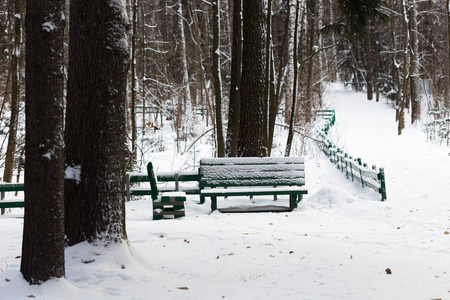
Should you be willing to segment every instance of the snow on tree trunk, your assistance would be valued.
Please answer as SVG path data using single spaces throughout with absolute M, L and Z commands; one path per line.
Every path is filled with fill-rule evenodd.
M 296 26 L 295 22 L 296 18 L 297 0 L 289 0 L 289 23 L 288 28 L 289 28 L 288 51 L 287 71 L 286 80 L 286 85 L 285 116 L 285 122 L 289 123 L 290 119 L 290 115 L 292 104 L 293 91 L 294 77 L 294 46 L 295 30 Z
M 419 58 L 419 42 L 418 38 L 417 17 L 417 5 L 416 0 L 411 0 L 410 5 L 410 35 L 411 39 L 410 44 L 410 52 L 411 68 L 410 75 L 411 81 L 410 85 L 411 101 L 411 123 L 414 123 L 420 119 L 421 111 L 420 95 L 419 93 L 420 89 L 419 82 L 420 71 Z
M 64 10 L 65 0 L 39 1 L 28 0 L 26 4 L 26 132 L 25 190 L 25 208 L 22 253 L 21 265 L 20 269 L 25 279 L 32 284 L 39 284 L 51 278 L 65 277 L 64 260 L 64 203 L 63 199 L 64 143 L 63 137 L 64 63 L 64 52 L 63 48 L 65 21 Z
M 127 37 L 128 19 L 124 2 L 120 0 L 103 0 L 95 1 L 71 0 L 68 84 L 66 128 L 66 168 L 80 168 L 80 181 L 67 177 L 65 181 L 66 221 L 66 235 L 70 245 L 86 240 L 92 242 L 116 243 L 126 239 L 125 222 L 125 164 L 126 142 L 126 85 L 129 66 L 129 55 Z

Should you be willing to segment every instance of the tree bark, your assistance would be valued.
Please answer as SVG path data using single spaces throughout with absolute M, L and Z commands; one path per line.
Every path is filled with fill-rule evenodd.
M 272 83 L 272 69 L 273 69 L 271 64 L 272 60 L 272 50 L 271 52 L 272 44 L 272 0 L 268 0 L 267 16 L 266 35 L 267 35 L 266 42 L 266 48 L 265 52 L 266 54 L 265 83 L 265 87 L 264 91 L 266 99 L 265 100 L 266 104 L 265 106 L 265 111 L 263 111 L 263 139 L 264 149 L 265 153 L 264 156 L 269 156 L 271 149 L 271 140 L 269 136 L 270 132 L 269 124 L 270 114 L 270 110 L 273 106 L 274 97 L 271 97 L 271 91 L 273 91 L 271 83 Z
M 312 119 L 312 110 L 314 99 L 313 95 L 314 75 L 314 64 L 315 58 L 310 56 L 312 56 L 315 50 L 314 48 L 316 43 L 317 11 L 316 0 L 310 0 L 306 3 L 308 3 L 309 12 L 308 21 L 309 38 L 308 57 L 311 57 L 308 62 L 307 77 L 306 97 L 302 106 L 304 115 L 304 119 L 306 123 L 310 123 Z
M 296 109 L 297 100 L 298 70 L 297 52 L 298 38 L 298 24 L 300 9 L 300 1 L 297 0 L 297 5 L 295 14 L 295 18 L 294 41 L 294 46 L 293 50 L 294 55 L 293 59 L 294 71 L 293 90 L 292 99 L 292 105 L 290 118 L 289 125 L 289 130 L 288 135 L 285 152 L 285 157 L 289 157 L 292 145 L 294 129 L 294 125 Z
M 125 164 L 126 142 L 126 85 L 129 66 L 129 55 L 127 37 L 128 19 L 125 8 L 121 1 L 111 0 L 88 1 L 80 0 L 72 0 L 71 3 L 68 83 L 66 129 L 66 172 L 65 181 L 66 191 L 65 195 L 66 207 L 66 233 L 68 245 L 72 245 L 86 240 L 89 242 L 118 243 L 126 239 L 125 222 Z
M 263 119 L 267 117 L 264 113 L 267 109 L 267 104 L 265 92 L 265 87 L 266 79 L 265 75 L 266 61 L 266 30 L 267 12 L 266 1 L 262 0 L 247 0 L 243 2 L 243 68 L 242 73 L 241 96 L 240 131 L 239 135 L 238 156 L 253 157 L 259 157 L 267 155 L 266 149 L 264 147 L 264 138 L 265 131 L 263 127 L 265 123 Z
M 411 83 L 410 81 L 411 107 L 411 125 L 420 119 L 421 111 L 420 95 L 419 76 L 419 45 L 418 37 L 417 16 L 417 5 L 416 0 L 411 0 L 410 5 L 410 38 L 411 36 L 410 45 L 410 52 L 411 66 L 410 75 Z
M 285 109 L 285 122 L 288 123 L 290 122 L 291 111 L 292 105 L 293 93 L 292 89 L 294 84 L 294 53 L 295 31 L 298 26 L 295 22 L 296 22 L 296 13 L 297 9 L 298 1 L 294 0 L 289 0 L 289 10 L 288 14 L 289 22 L 288 29 L 289 27 L 288 50 L 287 72 L 286 81 L 286 86 Z
M 19 108 L 20 88 L 19 90 L 20 81 L 19 58 L 21 54 L 21 34 L 23 11 L 23 0 L 14 0 L 14 37 L 13 50 L 11 54 L 11 110 L 8 137 L 8 142 L 5 160 L 5 166 L 3 178 L 3 182 L 12 182 L 15 156 L 17 141 L 17 131 Z
M 39 1 L 27 0 L 26 5 L 26 134 L 25 190 L 25 208 L 21 268 L 22 274 L 27 281 L 33 284 L 38 284 L 51 278 L 65 277 L 64 259 L 64 204 L 63 200 L 64 142 L 63 138 L 64 58 L 63 42 L 64 38 L 65 17 L 64 13 L 65 0 Z
M 217 150 L 217 157 L 225 157 L 225 148 L 223 132 L 222 111 L 222 91 L 221 68 L 221 63 L 220 55 L 221 57 L 220 42 L 220 0 L 214 0 L 212 5 L 213 7 L 213 74 L 214 82 L 215 104 L 216 128 Z
M 373 98 L 373 70 L 372 49 L 372 38 L 371 33 L 369 28 L 366 38 L 365 36 L 366 52 L 366 82 L 367 96 L 367 100 L 372 100 Z
M 234 0 L 233 7 L 233 32 L 231 78 L 229 108 L 227 134 L 227 156 L 232 157 L 237 156 L 237 150 L 239 134 L 240 99 L 240 89 L 242 66 L 242 22 L 241 14 L 242 10 L 242 0 Z
M 137 50 L 136 48 L 137 28 L 138 24 L 137 19 L 138 0 L 133 0 L 131 4 L 132 22 L 131 48 L 131 101 L 130 106 L 131 112 L 131 141 L 132 145 L 131 147 L 132 157 L 133 161 L 137 159 L 137 147 L 136 143 L 137 139 L 136 110 L 137 92 L 137 86 L 136 63 L 136 54 Z

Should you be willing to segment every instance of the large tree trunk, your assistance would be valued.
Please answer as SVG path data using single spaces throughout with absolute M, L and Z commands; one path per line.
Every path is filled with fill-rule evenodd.
M 17 130 L 19 110 L 20 89 L 19 88 L 20 82 L 19 61 L 19 57 L 21 53 L 21 32 L 23 12 L 23 0 L 14 0 L 14 39 L 13 50 L 11 54 L 11 107 L 8 137 L 8 142 L 5 160 L 5 166 L 3 178 L 3 181 L 8 182 L 12 181 L 17 140 Z
M 266 26 L 267 12 L 266 1 L 262 0 L 247 0 L 243 2 L 243 64 L 241 90 L 241 103 L 240 126 L 238 153 L 239 156 L 252 157 L 258 157 L 268 155 L 264 146 L 264 135 L 266 131 L 263 127 L 267 123 L 262 119 L 268 117 L 263 113 L 267 111 L 267 104 L 265 92 L 265 87 L 266 79 L 265 75 L 266 61 Z
M 242 0 L 234 0 L 233 7 L 233 31 L 231 78 L 229 108 L 227 134 L 227 156 L 234 157 L 237 155 L 237 151 L 239 132 L 240 100 L 240 89 L 242 66 L 242 36 L 241 32 L 242 28 L 241 24 L 242 20 L 241 16 L 242 8 Z
M 127 74 L 129 66 L 129 55 L 127 39 L 127 12 L 121 1 L 109 0 L 90 1 L 71 0 L 69 59 L 69 78 L 68 83 L 66 129 L 66 233 L 69 246 L 82 241 L 113 243 L 126 239 L 125 222 L 125 164 L 126 142 L 126 110 L 125 112 Z
M 214 85 L 215 101 L 216 130 L 217 148 L 217 157 L 225 157 L 225 148 L 223 132 L 222 111 L 222 91 L 221 68 L 221 63 L 220 55 L 221 57 L 220 42 L 220 0 L 214 0 L 213 3 L 213 70 Z
M 26 137 L 25 188 L 25 207 L 21 271 L 25 279 L 32 284 L 38 284 L 54 277 L 58 278 L 65 276 L 64 257 L 64 221 L 63 182 L 64 174 L 63 108 L 64 88 L 63 44 L 65 23 L 64 10 L 65 0 L 39 1 L 28 0 L 26 4 Z

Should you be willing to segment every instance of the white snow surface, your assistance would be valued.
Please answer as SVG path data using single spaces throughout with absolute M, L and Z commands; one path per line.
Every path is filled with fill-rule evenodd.
M 203 206 L 198 204 L 199 196 L 188 196 L 186 203 L 186 217 L 173 220 L 152 221 L 152 210 L 150 197 L 126 203 L 128 243 L 108 248 L 97 247 L 84 243 L 66 249 L 66 278 L 51 280 L 39 286 L 29 286 L 19 273 L 23 219 L 23 209 L 12 209 L 0 218 L 0 299 L 68 299 L 272 299 L 421 299 L 450 299 L 450 193 L 447 185 L 450 181 L 450 148 L 428 143 L 420 126 L 409 126 L 401 136 L 397 135 L 394 110 L 384 102 L 367 101 L 364 94 L 333 86 L 326 93 L 327 107 L 336 109 L 337 120 L 329 135 L 334 144 L 342 146 L 348 153 L 385 169 L 388 200 L 381 203 L 379 194 L 350 181 L 312 145 L 305 158 L 306 184 L 309 194 L 305 196 L 298 209 L 288 213 L 210 213 L 209 198 Z M 156 170 L 164 171 L 179 168 L 169 157 L 176 157 L 174 153 L 152 154 Z M 219 205 L 234 205 L 236 198 L 218 199 Z

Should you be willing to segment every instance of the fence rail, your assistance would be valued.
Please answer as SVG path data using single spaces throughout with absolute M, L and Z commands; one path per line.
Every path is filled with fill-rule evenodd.
M 368 187 L 378 192 L 381 196 L 381 201 L 387 200 L 384 168 L 377 168 L 374 164 L 371 169 L 359 158 L 354 158 L 341 150 L 341 149 L 332 144 L 327 138 L 328 131 L 334 124 L 336 120 L 335 110 L 321 110 L 316 112 L 316 116 L 322 117 L 325 123 L 317 127 L 317 132 L 320 142 L 318 142 L 319 146 L 333 164 L 346 175 L 347 179 L 361 183 L 362 187 Z

